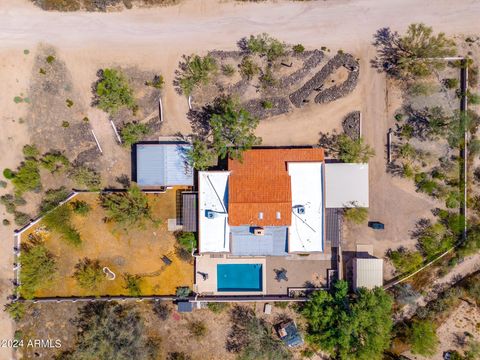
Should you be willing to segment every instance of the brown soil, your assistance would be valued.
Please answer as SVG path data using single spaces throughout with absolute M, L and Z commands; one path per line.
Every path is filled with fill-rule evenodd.
M 131 229 L 127 232 L 118 228 L 114 223 L 104 223 L 105 212 L 99 205 L 97 199 L 98 195 L 93 193 L 81 193 L 74 200 L 83 200 L 89 203 L 92 209 L 86 217 L 75 215 L 71 221 L 81 234 L 83 244 L 77 248 L 65 243 L 57 233 L 47 231 L 41 222 L 23 235 L 24 242 L 30 233 L 44 233 L 45 243 L 48 248 L 56 257 L 58 270 L 52 283 L 37 292 L 36 297 L 103 295 L 128 295 L 122 275 L 126 273 L 141 276 L 141 291 L 143 295 L 174 295 L 177 287 L 186 286 L 193 288 L 193 263 L 183 261 L 176 256 L 175 251 L 176 241 L 172 233 L 167 231 L 167 219 L 176 217 L 175 197 L 176 193 L 173 189 L 164 194 L 148 195 L 154 218 L 163 221 L 157 228 L 154 224 L 147 224 L 145 229 Z M 85 257 L 99 260 L 101 265 L 107 267 L 116 274 L 116 280 L 105 280 L 96 291 L 81 289 L 73 277 L 74 267 L 77 262 Z M 167 267 L 162 260 L 162 256 L 166 256 L 173 261 Z

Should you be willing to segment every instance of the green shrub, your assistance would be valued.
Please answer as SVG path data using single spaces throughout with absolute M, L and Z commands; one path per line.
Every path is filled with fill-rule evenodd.
M 192 55 L 186 58 L 185 64 L 183 64 L 181 71 L 177 78 L 178 84 L 184 95 L 186 96 L 190 96 L 195 87 L 208 84 L 217 71 L 217 64 L 214 58 L 209 55 L 202 57 L 196 55 Z
M 229 304 L 225 302 L 208 302 L 207 305 L 208 309 L 214 313 L 217 314 L 221 313 L 228 308 L 229 308 Z
M 154 80 L 148 81 L 145 84 L 145 85 L 153 87 L 160 90 L 161 89 L 163 88 L 164 83 L 164 79 L 162 75 L 155 75 L 153 79 Z
M 414 130 L 413 126 L 409 124 L 406 124 L 401 127 L 400 136 L 408 140 L 412 138 L 413 136 Z
M 12 302 L 5 305 L 4 310 L 5 311 L 10 315 L 12 319 L 16 322 L 20 321 L 24 316 L 26 311 L 26 307 L 24 302 L 17 301 L 13 302 Z
M 0 196 L 0 203 L 4 205 L 7 212 L 10 213 L 14 213 L 16 209 L 16 206 L 14 200 L 14 196 L 10 194 L 7 194 Z
M 375 155 L 374 151 L 369 145 L 365 143 L 363 137 L 356 140 L 352 139 L 344 133 L 338 136 L 336 145 L 339 159 L 347 163 L 366 163 L 369 159 Z
M 455 89 L 459 87 L 459 80 L 456 78 L 447 78 L 449 79 L 445 79 L 444 82 L 445 86 L 449 89 Z
M 250 56 L 245 56 L 242 60 L 240 64 L 240 72 L 243 77 L 245 77 L 250 80 L 259 73 L 260 69 L 259 67 Z
M 84 289 L 96 291 L 99 286 L 105 279 L 105 275 L 100 264 L 99 260 L 92 260 L 88 258 L 84 258 L 79 261 L 75 266 L 75 271 L 73 276 L 76 280 L 79 286 Z
M 73 212 L 81 216 L 87 216 L 91 209 L 91 207 L 87 202 L 79 200 L 74 201 L 70 202 L 70 206 L 71 206 Z
M 269 87 L 275 86 L 278 82 L 275 78 L 272 71 L 270 67 L 267 67 L 265 71 L 262 74 L 260 78 L 261 83 L 263 88 L 265 89 Z
M 191 291 L 189 287 L 177 287 L 176 292 L 176 297 L 181 298 L 186 298 L 191 295 Z
M 363 224 L 368 220 L 368 208 L 367 208 L 355 206 L 353 207 L 344 209 L 344 218 L 348 221 L 358 225 Z
M 56 152 L 51 152 L 53 153 L 48 153 L 43 156 L 40 162 L 41 166 L 52 173 L 60 172 L 66 170 L 70 167 L 70 163 L 67 157 L 60 153 Z
M 82 242 L 80 234 L 73 226 L 71 223 L 71 217 L 72 213 L 71 209 L 67 204 L 63 204 L 45 215 L 42 221 L 48 228 L 60 234 L 63 240 L 70 244 L 74 246 L 79 246 Z
M 19 288 L 20 294 L 23 298 L 29 299 L 33 298 L 37 290 L 49 284 L 55 273 L 56 269 L 56 263 L 54 258 L 41 241 L 35 239 L 31 242 L 22 244 L 22 250 L 19 257 L 19 262 L 21 267 L 20 276 L 20 284 Z
M 41 154 L 35 145 L 25 145 L 22 150 L 23 152 L 24 157 L 27 159 L 36 159 Z
M 207 327 L 204 321 L 198 320 L 194 320 L 196 321 L 191 321 L 188 326 L 190 334 L 194 337 L 198 339 L 199 338 L 203 338 L 207 333 Z
M 479 105 L 480 103 L 480 94 L 477 94 L 469 92 L 467 93 L 468 103 L 471 105 Z
M 423 261 L 422 255 L 417 251 L 408 250 L 404 248 L 400 248 L 393 251 L 389 251 L 387 254 L 388 258 L 390 259 L 398 272 L 403 273 L 407 273 L 415 270 L 420 267 Z
M 179 244 L 190 253 L 194 252 L 193 251 L 197 246 L 197 240 L 196 235 L 192 232 L 179 232 L 177 233 L 176 234 L 176 238 Z
M 25 100 L 20 96 L 15 96 L 13 100 L 16 104 L 21 103 Z
M 3 219 L 2 224 L 5 226 L 9 226 L 10 225 L 10 221 L 7 219 Z
M 277 301 L 279 302 L 274 302 L 274 306 L 279 308 L 284 309 L 288 308 L 288 307 L 290 304 L 290 302 L 286 301 Z
M 58 205 L 68 197 L 69 193 L 64 186 L 57 189 L 49 189 L 45 194 L 40 205 L 40 214 L 44 214 L 58 206 Z
M 7 183 L 6 181 L 0 180 L 0 188 L 6 188 L 8 184 Z
M 123 144 L 125 147 L 129 147 L 143 139 L 144 136 L 150 134 L 150 128 L 145 124 L 140 123 L 136 122 L 131 122 L 126 124 L 122 127 L 120 131 L 120 135 L 122 139 Z
M 67 121 L 62 121 L 61 127 L 62 126 L 64 128 L 68 128 L 70 125 L 71 124 Z
M 301 44 L 297 44 L 292 47 L 292 48 L 295 53 L 303 53 L 305 51 L 305 47 Z
M 68 108 L 71 108 L 74 104 L 74 102 L 70 99 L 66 99 L 66 104 Z
M 50 55 L 46 57 L 46 61 L 48 64 L 52 64 L 55 60 L 55 57 L 52 55 Z
M 69 174 L 69 176 L 73 181 L 76 185 L 89 190 L 94 191 L 99 189 L 101 184 L 101 178 L 99 173 L 92 169 L 85 166 L 77 166 L 72 168 Z
M 408 336 L 408 340 L 411 345 L 411 350 L 413 354 L 419 354 L 423 356 L 431 356 L 435 354 L 437 347 L 439 343 L 436 333 L 435 327 L 433 323 L 429 321 L 418 321 L 413 323 L 410 329 Z
M 265 100 L 263 101 L 262 102 L 262 107 L 265 109 L 272 109 L 273 107 L 273 103 L 271 101 Z
M 221 70 L 223 75 L 230 77 L 234 75 L 235 71 L 235 68 L 230 64 L 224 64 L 226 65 L 222 65 Z
M 402 113 L 397 113 L 394 117 L 396 121 L 402 121 L 404 116 Z
M 434 224 L 433 224 L 426 227 L 421 231 L 418 237 L 418 242 L 421 249 L 424 254 L 427 258 L 432 258 L 438 254 L 443 252 L 450 248 L 454 243 L 455 239 L 449 232 L 444 224 L 439 222 Z
M 251 53 L 255 53 L 261 55 L 265 55 L 269 61 L 273 61 L 286 54 L 286 44 L 276 39 L 271 37 L 268 34 L 264 33 L 255 36 L 251 35 L 246 43 L 247 48 Z
M 126 273 L 123 276 L 123 278 L 125 283 L 124 287 L 128 292 L 130 296 L 140 296 L 142 292 L 141 291 L 141 282 L 142 278 L 137 275 L 133 275 Z
M 135 110 L 136 106 L 135 100 L 133 96 L 133 91 L 124 75 L 119 70 L 111 69 L 105 69 L 100 72 L 100 78 L 96 85 L 96 103 L 99 108 L 111 114 L 116 114 L 121 107 L 126 107 L 131 110 Z
M 10 180 L 14 178 L 15 177 L 15 173 L 10 169 L 9 168 L 5 168 L 3 171 L 3 175 L 5 178 Z
M 161 320 L 165 320 L 164 321 L 168 319 L 171 313 L 171 309 L 166 303 L 159 301 L 155 301 L 153 305 L 153 311 L 156 316 Z
M 150 207 L 146 196 L 137 185 L 132 184 L 128 191 L 120 193 L 116 192 L 104 193 L 100 194 L 99 198 L 101 206 L 105 209 L 107 218 L 125 226 L 133 226 L 142 227 L 146 220 L 153 221 Z
M 447 198 L 445 202 L 447 208 L 453 209 L 454 208 L 458 208 L 460 205 L 460 193 L 457 191 L 450 191 L 447 196 Z
M 25 192 L 30 191 L 41 190 L 41 180 L 39 170 L 36 161 L 32 160 L 26 160 L 18 169 L 15 176 L 12 180 L 13 186 L 14 184 L 16 194 L 21 195 Z
M 423 82 L 415 82 L 410 86 L 408 90 L 410 95 L 413 96 L 428 96 L 432 94 L 437 90 L 435 85 L 433 83 Z
M 19 226 L 23 226 L 27 224 L 30 220 L 30 215 L 27 214 L 19 211 L 15 211 L 14 214 L 14 220 L 15 224 Z

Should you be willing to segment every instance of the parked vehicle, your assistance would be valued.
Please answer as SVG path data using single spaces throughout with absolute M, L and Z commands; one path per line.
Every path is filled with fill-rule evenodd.
M 385 227 L 383 223 L 376 221 L 370 221 L 369 223 L 368 221 L 368 226 L 375 230 L 384 230 Z

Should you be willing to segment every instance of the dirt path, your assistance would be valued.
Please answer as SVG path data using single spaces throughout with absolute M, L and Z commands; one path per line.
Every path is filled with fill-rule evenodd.
M 396 317 L 397 320 L 406 319 L 410 318 L 415 312 L 417 308 L 425 305 L 436 298 L 438 294 L 445 290 L 459 280 L 479 270 L 480 270 L 480 253 L 464 258 L 464 261 L 458 264 L 447 274 L 443 277 L 435 279 L 428 289 L 423 289 L 426 295 L 422 295 L 412 304 L 407 304 Z

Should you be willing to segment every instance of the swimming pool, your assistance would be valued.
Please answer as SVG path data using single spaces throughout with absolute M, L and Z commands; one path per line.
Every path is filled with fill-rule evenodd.
M 263 287 L 262 274 L 262 264 L 217 264 L 217 291 L 220 292 L 262 291 Z

